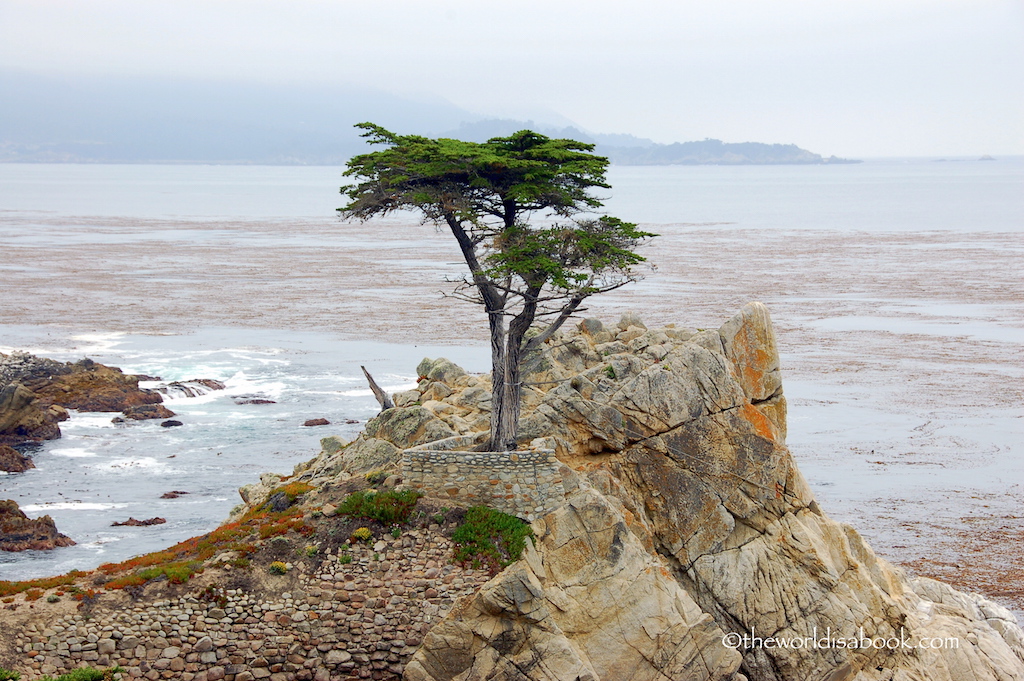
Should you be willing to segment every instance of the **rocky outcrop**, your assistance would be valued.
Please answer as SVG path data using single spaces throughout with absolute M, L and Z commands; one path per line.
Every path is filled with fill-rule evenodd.
M 13 444 L 59 438 L 60 434 L 58 423 L 68 418 L 67 409 L 86 411 L 125 411 L 144 405 L 152 405 L 163 401 L 159 393 L 138 388 L 139 377 L 125 374 L 119 369 L 102 365 L 87 358 L 75 363 L 62 363 L 24 353 L 14 353 L 10 355 L 0 355 L 0 444 Z
M 32 391 L 19 383 L 15 382 L 0 388 L 0 444 L 16 444 L 60 438 L 59 422 L 68 419 L 67 411 L 57 405 L 47 405 Z
M 534 556 L 505 571 L 469 605 L 452 613 L 416 657 L 418 679 L 487 678 L 590 678 L 595 679 L 708 678 L 712 666 L 723 676 L 755 680 L 998 679 L 1024 678 L 1024 654 L 1020 631 L 1009 612 L 983 598 L 913 580 L 875 555 L 853 528 L 833 521 L 821 511 L 785 445 L 785 403 L 774 336 L 765 306 L 751 303 L 718 330 L 647 329 L 634 316 L 610 328 L 593 319 L 550 343 L 551 350 L 534 361 L 525 391 L 520 440 L 549 439 L 562 459 L 601 494 L 588 493 L 588 506 L 621 507 L 624 525 L 646 555 L 726 637 L 695 636 L 696 656 L 666 677 L 648 671 L 640 642 L 621 633 L 602 637 L 615 622 L 641 622 L 651 616 L 656 636 L 667 620 L 624 596 L 609 608 L 581 607 L 588 617 L 567 617 L 577 605 L 560 594 L 585 583 L 599 566 L 615 571 L 582 546 L 572 569 L 548 571 L 548 565 L 569 565 L 560 555 L 564 545 L 581 543 L 567 532 L 551 540 L 548 522 L 560 523 L 575 501 L 534 524 L 539 538 Z M 447 383 L 424 376 L 417 389 L 422 406 L 462 435 L 484 414 L 463 375 Z M 592 658 L 586 638 L 604 641 L 594 649 L 627 662 L 626 670 L 606 671 Z M 707 660 L 725 660 L 726 642 L 747 635 L 751 646 L 740 645 L 735 665 L 708 665 Z M 828 636 L 827 644 L 811 651 L 800 644 Z M 800 643 L 765 646 L 757 637 Z M 629 544 L 621 535 L 614 555 Z M 925 647 L 939 640 L 952 641 L 942 646 Z M 634 557 L 630 569 L 646 563 Z
M 294 473 L 301 474 L 301 479 L 322 483 L 341 475 L 361 475 L 372 471 L 394 467 L 398 462 L 402 450 L 451 438 L 457 435 L 450 425 L 429 408 L 416 404 L 410 404 L 385 410 L 376 417 L 368 421 L 364 430 L 354 441 L 348 443 L 338 438 L 325 438 L 321 440 L 324 448 L 318 457 L 297 467 Z
M 15 552 L 29 550 L 46 550 L 76 544 L 73 540 L 57 531 L 52 519 L 49 515 L 34 519 L 29 519 L 13 500 L 0 500 L 0 551 Z
M 739 679 L 740 654 L 719 644 L 725 634 L 626 525 L 626 509 L 588 486 L 571 495 L 564 505 L 535 523 L 537 548 L 528 547 L 524 558 L 491 580 L 471 599 L 430 630 L 404 674 L 407 681 L 473 679 L 600 680 L 660 681 L 669 679 L 708 680 Z
M 123 373 L 119 368 L 102 365 L 87 358 L 67 366 L 67 372 L 44 379 L 22 379 L 22 383 L 36 393 L 45 402 L 80 411 L 95 412 L 107 412 L 124 411 L 140 405 L 161 403 L 162 396 L 155 391 L 139 389 L 139 376 Z
M 20 473 L 35 467 L 30 457 L 27 457 L 11 447 L 6 445 L 0 445 L 0 471 L 11 473 Z

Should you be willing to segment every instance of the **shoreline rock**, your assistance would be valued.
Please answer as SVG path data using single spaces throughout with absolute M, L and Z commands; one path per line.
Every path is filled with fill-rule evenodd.
M 17 552 L 28 550 L 48 550 L 59 547 L 71 546 L 76 543 L 69 537 L 58 532 L 52 519 L 49 515 L 34 519 L 29 519 L 14 500 L 0 500 L 0 551 Z
M 36 467 L 31 458 L 22 454 L 10 446 L 4 445 L 0 445 L 0 470 L 9 473 L 20 473 Z
M 47 405 L 33 392 L 20 383 L 12 383 L 0 388 L 0 444 L 14 445 L 30 442 L 57 439 L 61 435 L 58 423 L 68 418 L 67 410 L 55 405 Z
M 159 393 L 138 388 L 139 376 L 124 374 L 120 369 L 99 364 L 87 358 L 74 363 L 63 363 L 22 352 L 16 352 L 9 355 L 0 354 L 0 444 L 17 444 L 60 438 L 60 430 L 57 424 L 68 418 L 68 409 L 97 412 L 126 411 L 145 405 L 154 405 L 163 401 Z

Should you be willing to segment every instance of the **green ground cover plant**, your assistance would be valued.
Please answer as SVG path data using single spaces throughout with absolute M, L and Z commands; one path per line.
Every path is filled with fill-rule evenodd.
M 351 494 L 343 500 L 336 510 L 336 514 L 358 518 L 366 518 L 376 520 L 386 525 L 392 525 L 406 522 L 411 514 L 422 494 L 413 490 L 398 491 L 394 490 L 379 492 L 371 490 L 361 490 Z
M 468 509 L 465 520 L 454 532 L 452 538 L 458 547 L 453 555 L 456 561 L 470 564 L 475 568 L 487 565 L 494 571 L 507 566 L 519 559 L 525 547 L 526 539 L 534 536 L 529 524 L 518 518 L 484 506 L 479 506 Z

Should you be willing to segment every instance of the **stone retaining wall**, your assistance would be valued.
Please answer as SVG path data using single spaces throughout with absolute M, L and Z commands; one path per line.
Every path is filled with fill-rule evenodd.
M 455 505 L 465 506 L 484 505 L 527 520 L 532 521 L 551 511 L 564 501 L 564 488 L 562 482 L 561 464 L 550 449 L 508 452 L 444 451 L 418 448 L 403 451 L 400 467 L 403 484 L 434 496 L 450 499 Z
M 475 593 L 489 578 L 488 572 L 451 565 L 452 543 L 436 532 L 413 530 L 396 539 L 386 536 L 373 544 L 362 544 L 327 555 L 317 568 L 306 571 L 298 564 L 288 576 L 268 578 L 270 587 L 279 579 L 281 592 L 256 594 L 247 589 L 221 589 L 212 601 L 196 587 L 183 586 L 186 594 L 157 601 L 146 599 L 133 605 L 122 600 L 107 602 L 104 595 L 89 609 L 48 617 L 44 600 L 33 603 L 36 614 L 23 629 L 0 633 L 12 637 L 22 660 L 13 667 L 28 681 L 42 674 L 58 674 L 82 665 L 125 667 L 128 679 L 179 679 L 183 681 L 337 681 L 361 679 L 400 680 L 406 662 L 419 646 L 424 634 L 451 609 L 459 597 Z

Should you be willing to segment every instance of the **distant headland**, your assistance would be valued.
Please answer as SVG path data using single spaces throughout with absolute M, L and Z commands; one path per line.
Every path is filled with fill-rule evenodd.
M 616 165 L 724 165 L 851 164 L 862 163 L 860 160 L 840 158 L 833 155 L 826 157 L 801 148 L 794 144 L 769 144 L 753 142 L 727 143 L 714 139 L 668 144 L 655 144 L 645 147 L 602 147 L 601 151 Z
M 834 164 L 858 162 L 810 152 L 793 144 L 729 143 L 714 139 L 666 144 L 628 134 L 604 134 L 585 131 L 567 118 L 558 123 L 507 118 L 485 118 L 440 99 L 419 100 L 365 88 L 337 87 L 329 90 L 309 85 L 256 86 L 251 84 L 90 76 L 63 78 L 0 69 L 0 86 L 6 105 L 0 109 L 0 162 L 287 165 L 340 165 L 368 148 L 352 124 L 371 119 L 397 132 L 480 142 L 528 128 L 552 137 L 574 139 L 596 145 L 596 151 L 618 165 L 723 165 Z

